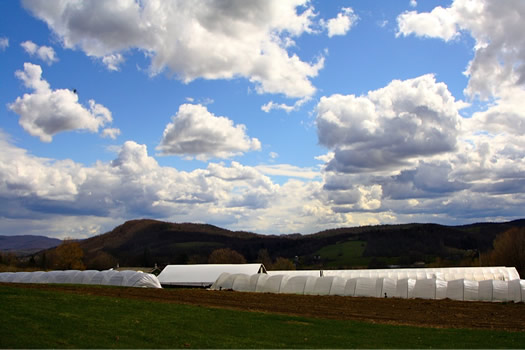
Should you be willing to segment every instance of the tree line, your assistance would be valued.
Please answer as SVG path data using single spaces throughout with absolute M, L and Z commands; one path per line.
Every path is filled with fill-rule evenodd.
M 120 263 L 115 257 L 104 251 L 100 251 L 88 260 L 79 242 L 67 238 L 58 247 L 25 257 L 18 256 L 11 252 L 0 252 L 0 271 L 62 270 L 75 269 L 80 270 L 87 269 L 108 269 L 116 266 Z M 525 227 L 514 227 L 496 236 L 492 244 L 492 248 L 484 252 L 477 250 L 471 250 L 472 254 L 470 262 L 462 261 L 462 266 L 504 266 L 515 267 L 522 278 L 525 277 Z M 272 257 L 271 252 L 266 248 L 260 248 L 255 256 L 248 258 L 236 249 L 228 248 L 213 249 L 209 255 L 197 254 L 172 257 L 174 261 L 167 263 L 186 264 L 204 263 L 219 264 L 237 264 L 249 262 L 259 262 L 264 264 L 268 270 L 286 270 L 297 269 L 297 256 L 282 256 Z M 143 256 L 135 260 L 140 266 L 151 267 L 157 263 L 155 255 L 146 246 Z M 386 242 L 396 238 L 384 236 L 376 236 L 375 250 L 387 249 Z M 446 259 L 438 257 L 432 265 L 436 267 L 445 266 L 450 266 Z M 394 241 L 390 246 L 399 254 L 403 253 L 402 247 L 397 247 Z M 416 242 L 413 247 L 405 247 L 404 253 L 409 252 L 422 242 Z M 374 253 L 368 251 L 368 255 Z

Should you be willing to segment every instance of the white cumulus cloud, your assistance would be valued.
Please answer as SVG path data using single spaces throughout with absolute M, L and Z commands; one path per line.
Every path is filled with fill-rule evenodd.
M 206 107 L 201 105 L 184 104 L 180 106 L 176 115 L 172 117 L 172 122 L 167 125 L 164 131 L 162 140 L 157 148 L 163 155 L 177 155 L 189 157 L 194 157 L 201 160 L 205 160 L 213 157 L 220 158 L 229 158 L 253 150 L 259 150 L 261 147 L 260 141 L 256 138 L 251 138 L 246 135 L 246 127 L 242 124 L 234 125 L 233 121 L 224 116 L 216 116 L 208 111 Z
M 458 113 L 455 100 L 444 83 L 438 83 L 433 75 L 425 75 L 420 77 L 403 81 L 395 80 L 384 88 L 369 92 L 366 96 L 344 95 L 335 95 L 321 98 L 317 108 L 317 123 L 319 142 L 334 151 L 334 156 L 328 164 L 328 170 L 333 170 L 350 173 L 369 172 L 396 169 L 411 163 L 415 158 L 432 156 L 454 150 L 460 125 L 460 117 Z
M 362 97 L 335 95 L 322 98 L 318 106 L 317 127 L 320 142 L 332 151 L 316 159 L 324 161 L 322 199 L 336 213 L 354 215 L 359 212 L 375 213 L 375 217 L 397 221 L 444 221 L 449 223 L 482 220 L 506 220 L 522 217 L 519 207 L 525 198 L 522 194 L 525 189 L 525 144 L 523 124 L 524 113 L 520 103 L 525 97 L 524 92 L 516 87 L 505 90 L 500 99 L 486 110 L 475 112 L 468 118 L 461 118 L 457 110 L 466 104 L 454 100 L 445 84 L 436 82 L 431 74 L 412 79 L 392 82 L 384 88 L 373 91 Z
M 50 65 L 58 61 L 56 54 L 53 48 L 48 46 L 39 46 L 31 41 L 25 41 L 20 44 L 25 51 L 31 56 L 35 56 Z
M 121 52 L 137 49 L 151 57 L 150 73 L 155 75 L 167 69 L 179 79 L 187 83 L 197 78 L 214 79 L 227 79 L 242 77 L 249 79 L 260 93 L 280 93 L 296 98 L 313 95 L 315 91 L 310 79 L 316 76 L 325 63 L 322 57 L 313 62 L 305 62 L 295 54 L 291 54 L 286 50 L 294 44 L 294 38 L 313 31 L 314 10 L 307 0 L 241 1 L 237 0 L 217 1 L 154 0 L 96 1 L 79 2 L 75 0 L 56 2 L 44 0 L 24 0 L 23 5 L 35 16 L 46 22 L 67 48 L 79 48 L 90 56 L 102 59 L 110 69 L 117 69 L 122 62 Z
M 424 36 L 439 38 L 447 41 L 456 37 L 462 32 L 469 33 L 475 40 L 476 44 L 474 50 L 475 54 L 466 71 L 470 79 L 466 92 L 470 97 L 479 96 L 483 98 L 499 97 L 503 90 L 513 86 L 522 86 L 525 81 L 525 41 L 521 34 L 525 29 L 525 3 L 520 0 L 494 1 L 484 0 L 456 0 L 447 8 L 437 7 L 430 12 L 417 13 L 413 11 L 402 14 L 398 18 L 399 30 L 398 34 Z
M 398 31 L 397 36 L 402 35 L 406 36 L 413 33 L 419 36 L 434 37 L 438 37 L 448 41 L 454 39 L 459 34 L 456 19 L 456 14 L 442 7 L 437 7 L 429 13 L 418 13 L 415 11 L 408 11 L 400 15 L 397 20 L 398 22 Z
M 442 204 L 428 201 L 419 207 L 433 207 L 443 211 L 457 210 L 459 215 L 484 215 L 488 217 L 497 217 L 494 210 L 486 207 L 484 202 L 489 196 L 494 208 L 502 208 L 509 213 L 515 213 L 512 203 L 520 202 L 525 185 L 523 159 L 525 144 L 523 137 L 525 130 L 525 109 L 522 102 L 525 98 L 525 41 L 521 34 L 525 29 L 525 2 L 517 0 L 498 1 L 480 0 L 456 0 L 447 8 L 437 7 L 430 12 L 418 13 L 414 11 L 402 14 L 398 19 L 400 34 L 433 37 L 447 41 L 462 35 L 471 35 L 474 40 L 474 58 L 469 62 L 465 73 L 469 79 L 465 92 L 468 97 L 486 102 L 485 107 L 473 112 L 470 118 L 463 119 L 457 152 L 432 163 L 423 163 L 412 171 L 399 174 L 407 185 L 405 193 L 429 193 L 429 186 L 417 179 L 416 174 L 438 174 L 446 183 L 434 181 L 435 186 L 442 191 L 454 191 L 460 188 L 468 188 Z M 433 190 L 436 195 L 440 190 Z
M 87 130 L 91 132 L 96 132 L 105 125 L 112 122 L 112 116 L 110 111 L 102 105 L 98 104 L 93 100 L 89 100 L 89 104 L 87 108 L 79 103 L 77 94 L 67 89 L 60 89 L 52 90 L 48 82 L 42 78 L 42 70 L 40 66 L 25 62 L 23 71 L 16 71 L 15 75 L 24 83 L 25 87 L 33 90 L 33 92 L 19 97 L 12 103 L 8 105 L 9 109 L 19 115 L 19 123 L 29 134 L 39 137 L 42 142 L 51 142 L 54 135 L 63 131 L 78 130 Z
M 353 9 L 348 7 L 349 8 L 342 8 L 342 12 L 338 13 L 337 17 L 330 19 L 327 21 L 321 23 L 326 27 L 328 34 L 327 32 L 328 37 L 332 37 L 338 35 L 345 35 L 357 21 L 360 18 L 354 13 Z

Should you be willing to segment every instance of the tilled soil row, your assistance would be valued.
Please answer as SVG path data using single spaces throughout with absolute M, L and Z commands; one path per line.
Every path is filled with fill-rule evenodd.
M 159 302 L 186 304 L 258 312 L 276 313 L 300 316 L 344 320 L 355 320 L 376 323 L 442 328 L 464 328 L 516 331 L 525 332 L 525 304 L 457 301 L 447 299 L 437 300 L 327 296 L 315 296 L 261 293 L 247 293 L 228 291 L 213 291 L 201 289 L 161 289 L 123 288 L 104 288 L 91 286 L 38 284 L 16 284 L 17 287 L 62 291 L 81 294 L 138 299 Z

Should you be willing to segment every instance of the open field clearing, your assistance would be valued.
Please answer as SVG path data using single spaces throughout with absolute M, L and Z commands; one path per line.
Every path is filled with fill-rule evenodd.
M 525 342 L 525 304 L 500 303 L 458 302 L 447 300 L 415 300 L 263 294 L 187 289 L 151 289 L 62 285 L 0 284 L 0 315 L 2 322 L 0 329 L 0 348 L 259 348 L 521 348 Z

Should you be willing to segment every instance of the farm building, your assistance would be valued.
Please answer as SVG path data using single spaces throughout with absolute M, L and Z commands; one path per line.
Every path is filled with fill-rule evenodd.
M 253 264 L 205 264 L 183 265 L 167 265 L 158 276 L 161 285 L 166 286 L 195 287 L 209 287 L 217 280 L 222 273 L 251 275 L 255 274 L 266 273 L 264 265 L 257 263 Z
M 64 271 L 51 271 L 47 272 L 43 271 L 29 272 L 10 272 L 0 273 L 0 282 L 23 283 L 50 283 L 73 284 L 108 285 L 134 287 L 162 288 L 156 276 L 151 274 L 128 270 L 126 271 L 106 270 L 102 271 L 94 270 L 87 270 L 83 271 L 75 270 L 66 270 Z

